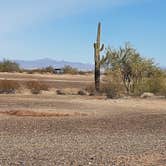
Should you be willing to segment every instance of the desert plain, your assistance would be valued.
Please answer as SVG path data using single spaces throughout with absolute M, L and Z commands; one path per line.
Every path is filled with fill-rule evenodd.
M 55 165 L 84 166 L 88 165 L 97 166 L 166 166 L 166 99 L 148 99 L 132 98 L 110 99 L 95 96 L 67 95 L 56 95 L 56 89 L 62 89 L 67 88 L 80 89 L 84 88 L 88 85 L 93 83 L 93 76 L 51 75 L 43 75 L 35 74 L 31 75 L 25 74 L 18 74 L 0 73 L 0 79 L 16 80 L 22 82 L 29 80 L 34 80 L 46 82 L 52 85 L 52 89 L 48 92 L 44 92 L 37 95 L 32 94 L 25 91 L 14 94 L 0 94 L 0 165 L 4 166 L 8 165 L 15 166 L 23 165 L 28 166 L 50 166 Z

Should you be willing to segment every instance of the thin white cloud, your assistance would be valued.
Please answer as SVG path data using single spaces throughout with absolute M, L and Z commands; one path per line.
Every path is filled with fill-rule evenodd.
M 32 27 L 39 23 L 43 22 L 49 19 L 51 20 L 55 20 L 58 18 L 68 16 L 82 12 L 86 12 L 88 10 L 95 10 L 99 11 L 105 7 L 109 8 L 126 5 L 133 3 L 141 3 L 145 1 L 151 1 L 149 0 L 59 0 L 4 0 L 0 0 L 0 55 L 8 58 L 15 57 L 19 57 L 20 59 L 24 59 L 26 53 L 28 57 L 28 51 L 33 51 L 29 54 L 35 54 L 35 50 L 30 50 L 30 48 L 27 49 L 23 41 L 20 41 L 19 38 L 11 38 L 12 34 L 19 35 L 19 31 L 24 31 L 24 29 L 28 27 Z M 39 51 L 39 55 L 44 54 L 43 48 L 40 50 L 36 49 L 36 55 Z
M 56 18 L 61 17 L 75 13 L 83 12 L 84 10 L 97 8 L 101 8 L 109 5 L 110 6 L 115 6 L 122 5 L 135 2 L 144 1 L 146 0 L 90 0 L 59 0 L 61 1 L 53 0 L 6 0 L 4 1 L 0 0 L 0 35 L 1 35 L 7 32 L 11 32 L 22 28 L 26 26 L 30 26 L 34 24 L 45 20 L 49 18 L 50 17 Z

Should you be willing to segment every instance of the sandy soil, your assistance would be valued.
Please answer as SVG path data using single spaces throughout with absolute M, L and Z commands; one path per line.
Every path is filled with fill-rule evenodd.
M 4 80 L 4 79 L 8 80 L 12 80 L 20 82 L 22 84 L 26 83 L 28 81 L 37 81 L 44 82 L 50 85 L 50 87 L 58 89 L 67 88 L 80 88 L 84 89 L 85 88 L 93 83 L 93 75 L 89 74 L 90 75 L 70 75 L 66 74 L 64 75 L 46 74 L 35 74 L 17 73 L 0 73 L 0 80 Z
M 17 110 L 24 111 L 46 112 L 66 113 L 70 113 L 69 116 L 57 116 L 47 117 L 17 116 L 0 114 L 0 165 L 109 165 L 114 166 L 129 165 L 134 166 L 147 165 L 162 166 L 166 165 L 166 100 L 149 100 L 131 99 L 109 100 L 99 100 L 91 97 L 73 96 L 39 95 L 0 95 L 0 112 Z
M 49 93 L 45 93 L 40 95 L 21 94 L 9 95 L 0 95 L 0 165 L 4 166 L 7 165 L 23 165 L 27 166 L 32 165 L 50 166 L 55 165 L 59 166 L 64 165 L 84 166 L 89 165 L 98 166 L 102 165 L 111 166 L 166 166 L 166 100 L 162 100 L 128 99 L 120 99 L 116 100 L 100 99 L 95 97 L 81 96 L 60 96 Z M 66 79 L 71 80 L 67 75 Z

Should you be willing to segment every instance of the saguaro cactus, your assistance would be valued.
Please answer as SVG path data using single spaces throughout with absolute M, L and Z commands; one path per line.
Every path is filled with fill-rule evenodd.
M 100 90 L 100 52 L 103 51 L 104 47 L 104 45 L 103 43 L 101 47 L 100 43 L 101 29 L 101 24 L 99 21 L 98 26 L 97 39 L 95 44 L 94 42 L 94 51 L 95 67 L 95 88 L 96 92 L 99 92 Z

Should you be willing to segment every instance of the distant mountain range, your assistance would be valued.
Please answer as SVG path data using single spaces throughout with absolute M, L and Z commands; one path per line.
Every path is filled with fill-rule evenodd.
M 50 66 L 57 68 L 61 68 L 65 66 L 65 65 L 69 65 L 80 70 L 93 70 L 93 65 L 91 64 L 82 63 L 78 62 L 60 61 L 52 60 L 54 59 L 45 58 L 44 59 L 34 60 L 29 61 L 23 60 L 15 60 L 13 61 L 17 62 L 20 66 L 21 67 L 25 69 L 32 69 L 45 67 Z

